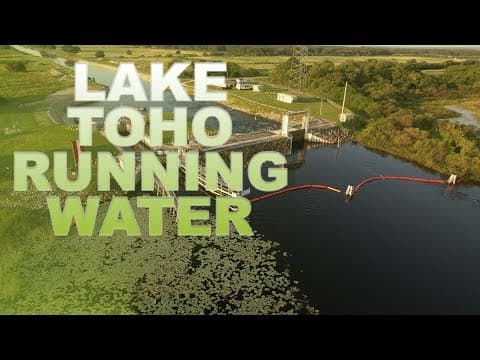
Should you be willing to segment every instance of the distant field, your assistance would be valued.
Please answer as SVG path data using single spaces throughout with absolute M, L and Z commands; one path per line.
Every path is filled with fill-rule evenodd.
M 445 69 L 431 69 L 429 70 L 422 70 L 423 73 L 436 76 L 436 75 L 440 75 L 440 74 L 444 73 Z
M 40 98 L 62 88 L 73 85 L 73 79 L 63 78 L 60 74 L 66 74 L 68 70 L 53 65 L 50 61 L 40 58 L 27 55 L 12 49 L 0 49 L 0 98 L 4 98 L 7 102 L 17 102 L 28 99 Z M 8 72 L 5 66 L 10 61 L 23 61 L 26 65 L 26 72 Z M 57 76 L 52 75 L 52 71 L 58 72 Z
M 120 45 L 116 46 L 106 45 L 81 45 L 82 51 L 76 55 L 69 54 L 62 51 L 55 51 L 56 55 L 73 59 L 83 58 L 87 60 L 98 61 L 115 64 L 119 62 L 131 61 L 136 63 L 142 71 L 148 70 L 150 62 L 169 62 L 176 58 L 181 58 L 193 61 L 219 61 L 234 62 L 248 68 L 265 69 L 272 69 L 278 64 L 287 60 L 289 56 L 210 56 L 206 53 L 202 51 L 193 51 L 181 50 L 180 54 L 176 54 L 176 50 L 172 49 L 150 48 L 149 47 Z M 336 64 L 340 64 L 349 61 L 364 61 L 369 59 L 388 60 L 400 62 L 404 62 L 414 59 L 418 62 L 438 63 L 452 58 L 446 57 L 432 57 L 410 56 L 399 55 L 397 56 L 309 56 L 307 62 L 311 64 L 329 60 Z M 99 50 L 105 51 L 105 59 L 100 60 L 95 57 L 95 52 Z M 132 55 L 127 55 L 128 50 L 132 51 Z M 455 60 L 460 61 L 465 59 L 456 58 Z

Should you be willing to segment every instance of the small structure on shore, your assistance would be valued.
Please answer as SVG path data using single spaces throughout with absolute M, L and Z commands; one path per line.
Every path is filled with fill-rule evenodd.
M 12 127 L 8 127 L 4 128 L 4 134 L 7 135 L 17 134 L 22 132 L 22 130 L 18 127 L 17 127 L 16 123 L 14 123 L 10 126 Z
M 277 93 L 277 101 L 278 101 L 286 103 L 290 103 L 290 104 L 297 101 L 298 99 L 299 98 L 295 95 L 286 93 Z
M 258 84 L 254 84 L 252 90 L 255 92 L 260 92 L 264 91 L 264 85 Z
M 252 90 L 253 86 L 249 80 L 245 79 L 236 79 L 236 86 L 235 86 L 237 90 Z
M 343 100 L 341 112 L 339 115 L 339 121 L 343 123 L 353 117 L 353 116 L 354 115 L 349 112 L 345 112 L 345 103 L 347 91 L 348 82 L 346 80 L 345 85 Z
M 234 89 L 236 86 L 236 80 L 235 80 L 230 79 L 225 81 L 225 86 L 224 84 L 223 88 L 228 89 Z

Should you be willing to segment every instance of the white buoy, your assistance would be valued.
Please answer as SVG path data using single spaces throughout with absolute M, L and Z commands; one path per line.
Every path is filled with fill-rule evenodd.
M 351 185 L 348 185 L 346 191 L 346 196 L 349 197 L 353 197 L 354 189 L 355 188 Z
M 451 174 L 447 182 L 449 186 L 450 185 L 455 185 L 457 180 L 457 175 L 453 174 Z

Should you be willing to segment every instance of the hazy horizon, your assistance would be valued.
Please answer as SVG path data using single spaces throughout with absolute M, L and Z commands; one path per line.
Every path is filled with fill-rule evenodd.
M 434 48 L 443 49 L 473 49 L 480 50 L 480 45 L 331 45 L 333 46 L 337 46 L 360 47 L 367 47 L 390 48 L 416 48 L 420 49 L 424 48 L 426 49 L 430 48 L 430 49 Z

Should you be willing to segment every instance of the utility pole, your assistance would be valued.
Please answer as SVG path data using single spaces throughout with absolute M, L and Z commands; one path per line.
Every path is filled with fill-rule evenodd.
M 345 83 L 344 95 L 343 99 L 342 110 L 341 112 L 343 115 L 344 111 L 345 103 L 347 90 L 348 82 L 347 80 Z
M 345 85 L 345 87 L 343 100 L 341 113 L 340 116 L 340 122 L 346 122 L 347 118 L 346 114 L 344 113 L 345 105 L 346 96 L 348 83 L 346 80 Z
M 300 45 L 298 46 L 294 46 L 292 50 L 292 61 L 290 66 L 288 90 L 293 92 L 297 91 L 302 95 L 306 85 L 307 79 L 307 72 L 308 70 L 306 61 L 308 56 L 308 47 Z

